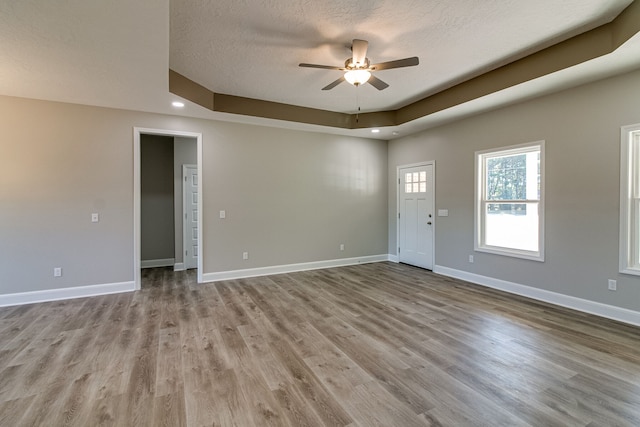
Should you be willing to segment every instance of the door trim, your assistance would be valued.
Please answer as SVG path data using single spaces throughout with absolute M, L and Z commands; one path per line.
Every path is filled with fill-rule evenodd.
M 420 167 L 432 166 L 433 170 L 432 185 L 433 185 L 432 198 L 431 202 L 434 209 L 434 214 L 437 210 L 435 204 L 436 194 L 435 196 L 436 188 L 436 164 L 435 160 L 421 162 L 401 165 L 396 166 L 396 212 L 395 216 L 396 224 L 396 238 L 395 253 L 399 263 L 400 256 L 399 250 L 400 228 L 400 222 L 398 221 L 400 212 L 400 181 L 401 179 L 400 170 L 405 168 Z M 433 215 L 433 227 L 432 250 L 431 252 L 432 256 L 431 264 L 435 269 L 435 244 L 437 232 L 437 215 Z
M 141 290 L 141 175 L 141 160 L 140 143 L 142 134 L 179 137 L 186 137 L 195 138 L 197 142 L 197 147 L 198 193 L 198 220 L 199 224 L 198 233 L 198 251 L 197 282 L 202 284 L 202 235 L 203 231 L 202 222 L 203 215 L 202 190 L 202 133 L 171 130 L 133 127 L 133 151 L 134 149 L 133 180 L 134 185 L 133 192 L 133 252 L 134 286 L 135 290 Z

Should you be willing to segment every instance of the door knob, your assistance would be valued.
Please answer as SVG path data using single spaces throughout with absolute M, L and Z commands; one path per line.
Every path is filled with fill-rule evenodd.
M 426 223 L 429 225 L 432 225 L 432 222 L 430 221 Z

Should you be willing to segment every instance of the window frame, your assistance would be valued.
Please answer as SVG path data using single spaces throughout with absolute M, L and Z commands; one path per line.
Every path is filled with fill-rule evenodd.
M 545 140 L 479 151 L 475 151 L 475 198 L 474 221 L 474 251 L 544 262 L 544 228 L 545 171 Z M 486 244 L 485 233 L 486 216 L 484 206 L 488 203 L 496 203 L 496 200 L 488 200 L 485 193 L 486 189 L 486 173 L 485 169 L 486 159 L 500 156 L 524 154 L 540 150 L 540 195 L 539 200 L 528 199 L 520 200 L 501 200 L 497 203 L 512 203 L 519 204 L 538 203 L 538 250 L 534 251 L 490 245 Z
M 621 126 L 620 155 L 620 207 L 619 272 L 627 274 L 640 275 L 640 225 L 637 220 L 640 216 L 640 124 Z

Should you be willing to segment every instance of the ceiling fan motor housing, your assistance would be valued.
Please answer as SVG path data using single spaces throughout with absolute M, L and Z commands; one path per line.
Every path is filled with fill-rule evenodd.
M 364 59 L 364 63 L 360 64 L 355 63 L 354 59 L 350 58 L 345 61 L 345 69 L 350 70 L 365 69 L 369 69 L 370 65 L 370 61 L 368 57 Z

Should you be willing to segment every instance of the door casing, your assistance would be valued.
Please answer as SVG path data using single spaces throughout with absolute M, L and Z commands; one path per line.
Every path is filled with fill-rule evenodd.
M 133 249 L 134 257 L 133 262 L 135 290 L 140 290 L 141 286 L 141 272 L 140 268 L 141 262 L 141 183 L 141 160 L 140 143 L 142 134 L 181 137 L 195 138 L 197 142 L 197 158 L 198 180 L 198 204 L 199 208 L 198 213 L 198 243 L 202 241 L 202 220 L 203 216 L 202 187 L 202 133 L 183 131 L 134 127 L 133 129 L 134 173 L 133 180 L 134 184 L 133 193 Z M 203 245 L 199 243 L 198 248 L 197 282 L 202 284 L 203 280 L 202 249 Z

